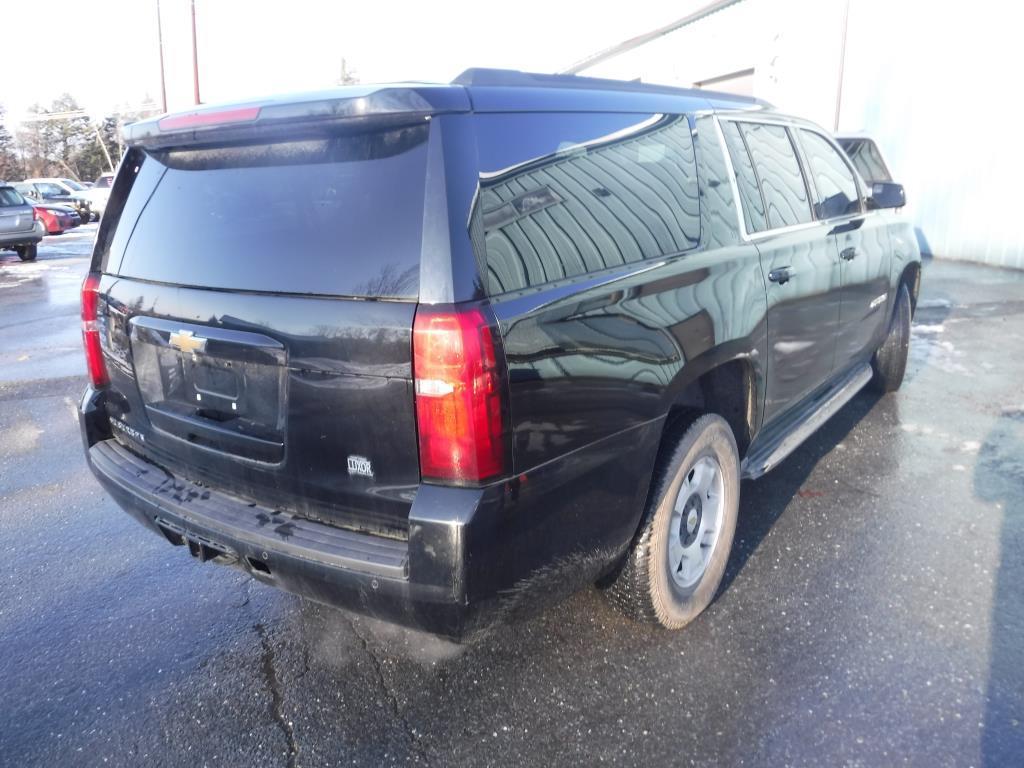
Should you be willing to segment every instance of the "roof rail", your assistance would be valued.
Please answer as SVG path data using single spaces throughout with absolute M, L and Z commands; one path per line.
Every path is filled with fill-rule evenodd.
M 518 70 L 491 68 L 468 68 L 450 82 L 454 85 L 497 87 L 550 87 L 591 88 L 607 89 L 611 87 L 623 88 L 639 85 L 639 82 L 631 83 L 620 81 L 578 76 L 573 74 L 555 74 L 528 72 Z
M 628 81 L 588 77 L 571 74 L 550 74 L 491 68 L 469 68 L 452 80 L 451 84 L 464 86 L 546 88 L 559 88 L 678 95 L 697 97 L 722 97 L 744 103 L 766 104 L 756 98 L 727 94 L 696 88 L 681 88 L 672 86 L 644 83 L 638 80 Z

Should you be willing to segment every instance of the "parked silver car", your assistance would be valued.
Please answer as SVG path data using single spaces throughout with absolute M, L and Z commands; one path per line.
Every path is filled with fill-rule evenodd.
M 33 208 L 11 185 L 0 185 L 0 249 L 14 250 L 22 261 L 34 261 L 37 254 L 37 245 L 44 235 L 44 228 L 42 222 L 38 221 Z

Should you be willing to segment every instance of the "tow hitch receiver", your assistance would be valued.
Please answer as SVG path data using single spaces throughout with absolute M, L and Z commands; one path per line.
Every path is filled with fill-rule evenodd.
M 187 530 L 176 524 L 159 517 L 156 522 L 164 536 L 175 546 L 187 545 L 191 555 L 202 562 L 212 561 L 217 564 L 231 565 L 239 561 L 236 553 L 228 547 Z

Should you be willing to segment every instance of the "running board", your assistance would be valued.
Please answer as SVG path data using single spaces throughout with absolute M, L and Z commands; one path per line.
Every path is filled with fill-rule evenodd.
M 770 439 L 764 446 L 756 446 L 754 451 L 747 455 L 741 464 L 741 475 L 743 479 L 756 479 L 775 467 L 855 396 L 872 379 L 872 368 L 866 363 L 850 372 L 842 384 L 824 395 L 822 399 L 813 406 L 813 410 L 795 423 L 792 428 L 784 432 L 777 439 Z

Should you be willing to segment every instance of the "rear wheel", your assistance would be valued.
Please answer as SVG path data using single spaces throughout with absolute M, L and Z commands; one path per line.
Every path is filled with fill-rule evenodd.
M 610 600 L 628 616 L 673 629 L 681 628 L 698 616 L 712 601 L 722 580 L 734 536 L 738 511 L 740 472 L 738 452 L 731 428 L 720 416 L 709 414 L 697 417 L 677 435 L 670 449 L 661 453 L 641 527 L 621 570 L 607 590 Z
M 37 246 L 33 244 L 31 245 L 18 246 L 15 250 L 21 261 L 26 262 L 30 262 L 35 260 L 37 256 Z
M 898 292 L 893 315 L 886 338 L 872 358 L 873 377 L 870 386 L 877 392 L 886 393 L 898 390 L 904 378 L 909 349 L 911 322 L 911 303 L 908 290 L 905 285 L 901 285 Z

